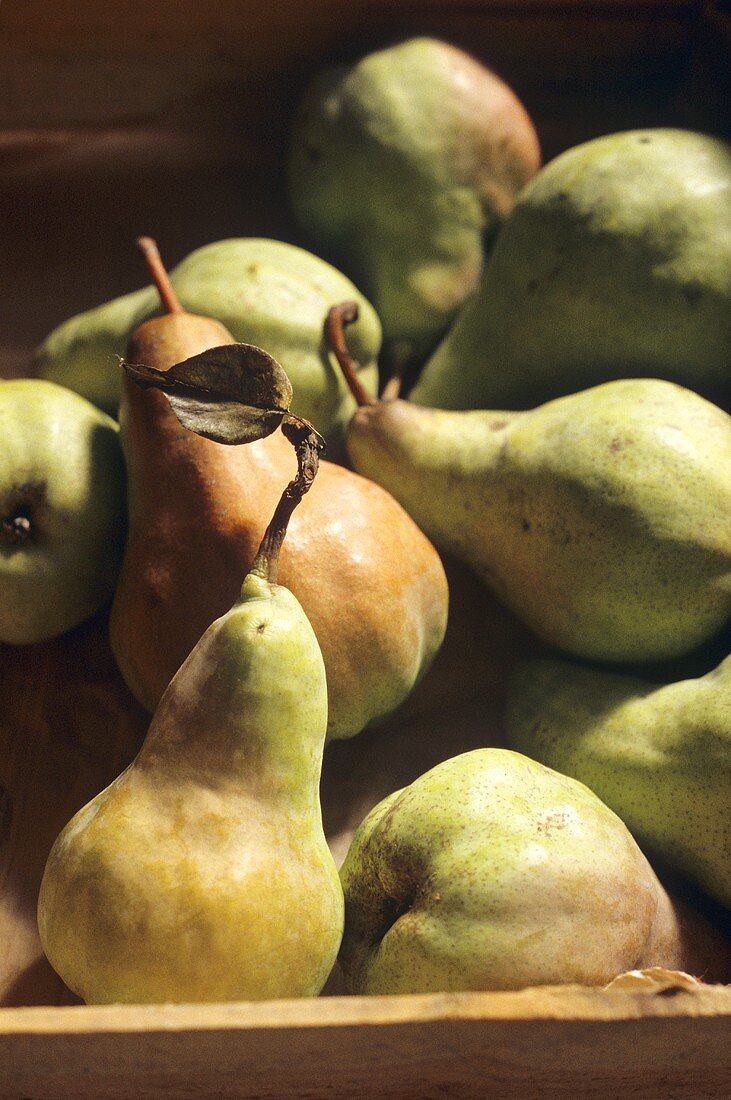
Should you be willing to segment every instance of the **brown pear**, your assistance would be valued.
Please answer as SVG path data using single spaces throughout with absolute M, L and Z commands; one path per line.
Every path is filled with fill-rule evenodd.
M 213 442 L 182 428 L 163 392 L 141 388 L 125 377 L 120 412 L 121 439 L 129 474 L 129 537 L 111 616 L 111 640 L 117 662 L 132 692 L 147 709 L 154 710 L 165 688 L 208 626 L 231 606 L 239 591 L 241 575 L 250 567 L 284 483 L 295 470 L 292 449 L 279 430 L 267 438 L 233 448 Z M 296 595 L 315 630 L 325 663 L 329 699 L 328 737 L 346 738 L 394 710 L 415 686 L 441 644 L 446 627 L 448 589 L 439 554 L 399 504 L 381 487 L 325 460 L 313 488 L 292 519 L 279 564 L 279 581 Z M 206 349 L 234 341 L 217 321 L 182 313 L 154 256 L 147 256 L 169 314 L 146 322 L 132 335 L 127 360 L 163 370 Z

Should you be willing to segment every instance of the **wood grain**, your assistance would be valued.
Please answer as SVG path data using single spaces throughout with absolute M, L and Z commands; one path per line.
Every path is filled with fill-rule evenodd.
M 561 1100 L 573 1095 L 601 1100 L 608 1096 L 646 1100 L 702 1100 L 726 1096 L 731 1066 L 730 1044 L 731 990 L 714 987 L 665 995 L 568 987 L 507 993 L 358 998 L 254 1004 L 5 1010 L 0 1016 L 0 1095 L 9 1098 L 72 1097 L 84 1100 L 213 1097 L 266 1098 L 387 1097 L 420 1100 L 448 1097 Z

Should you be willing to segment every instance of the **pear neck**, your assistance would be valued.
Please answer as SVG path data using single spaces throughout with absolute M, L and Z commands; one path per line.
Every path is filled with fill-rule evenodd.
M 268 805 L 283 813 L 300 818 L 320 820 L 319 785 L 325 736 L 313 737 L 299 725 L 283 732 L 251 720 L 241 721 L 241 715 L 231 712 L 226 719 L 216 722 L 207 714 L 197 713 L 181 715 L 174 729 L 169 724 L 172 714 L 160 714 L 160 707 L 135 764 L 167 781 L 185 786 L 204 788 L 237 802 Z
M 322 660 L 311 627 L 291 593 L 250 572 L 245 579 L 240 599 L 229 612 L 210 627 L 172 681 L 158 707 L 139 758 L 142 766 L 159 768 L 178 777 L 185 774 L 192 784 L 225 790 L 233 796 L 267 802 L 299 815 L 319 814 L 318 791 L 327 720 L 326 688 Z
M 413 405 L 405 401 L 393 402 L 393 429 L 390 433 L 389 449 L 393 459 L 403 464 L 407 455 L 418 456 L 418 466 L 436 475 L 441 471 L 451 475 L 455 470 L 466 476 L 474 474 L 483 478 L 498 468 L 512 428 L 527 414 L 520 412 L 493 410 L 442 410 Z M 384 402 L 384 414 L 389 415 L 388 403 Z

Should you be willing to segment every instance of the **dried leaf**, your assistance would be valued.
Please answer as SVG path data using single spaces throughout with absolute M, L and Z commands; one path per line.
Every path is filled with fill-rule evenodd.
M 123 362 L 123 366 L 132 379 L 143 387 L 153 386 L 165 393 L 175 414 L 183 426 L 207 438 L 226 444 L 246 443 L 270 435 L 280 425 L 292 399 L 292 387 L 283 369 L 268 353 L 253 345 L 237 343 L 209 349 L 164 371 L 151 367 Z
M 283 410 L 259 409 L 234 402 L 216 402 L 185 395 L 170 393 L 166 395 L 177 418 L 184 427 L 206 438 L 229 445 L 251 442 L 272 434 L 280 425 L 285 414 Z
M 617 976 L 604 989 L 642 989 L 651 992 L 661 992 L 670 988 L 687 989 L 702 986 L 702 981 L 685 972 L 658 967 L 652 967 L 647 969 L 629 971 Z

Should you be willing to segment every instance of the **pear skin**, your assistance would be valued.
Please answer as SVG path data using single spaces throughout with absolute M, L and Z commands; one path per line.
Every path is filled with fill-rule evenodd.
M 18 646 L 48 640 L 73 628 L 96 612 L 112 595 L 121 563 L 125 531 L 125 474 L 117 424 L 86 400 L 66 388 L 41 379 L 0 380 L 0 436 L 3 442 L 0 463 L 0 641 Z
M 398 399 L 360 406 L 349 425 L 346 441 L 353 467 L 390 491 L 435 543 L 466 562 L 541 639 L 576 656 L 605 661 L 652 661 L 685 654 L 722 629 L 731 615 L 731 418 L 701 397 L 670 382 L 628 378 L 555 400 L 530 412 L 456 411 L 428 409 Z
M 409 397 L 420 405 L 457 409 L 496 407 L 525 409 L 547 400 L 617 378 L 658 377 L 681 383 L 723 404 L 731 403 L 731 379 L 728 350 L 731 345 L 731 145 L 706 135 L 675 129 L 651 129 L 606 135 L 572 148 L 552 161 L 523 189 L 486 263 L 481 285 L 425 366 Z
M 729 656 L 713 671 L 698 678 L 660 686 L 633 677 L 592 670 L 557 661 L 524 662 L 513 675 L 507 704 L 506 727 L 509 745 L 586 784 L 622 818 L 644 849 L 698 884 L 707 893 L 731 910 L 731 660 Z
M 208 625 L 231 605 L 238 590 L 237 578 L 251 565 L 293 460 L 291 447 L 281 431 L 243 446 L 223 446 L 182 427 L 165 396 L 154 389 L 140 388 L 125 374 L 120 418 L 129 478 L 130 531 L 111 615 L 111 644 L 125 679 L 140 702 L 153 711 L 169 682 Z M 397 706 L 420 678 L 445 636 L 448 593 L 446 579 L 437 553 L 397 503 L 386 493 L 343 468 L 323 462 L 318 480 L 294 516 L 278 565 L 282 577 L 303 602 L 320 641 L 328 673 L 330 737 L 348 737 Z M 128 346 L 128 361 L 164 371 L 200 353 L 232 341 L 219 322 L 184 312 L 153 240 L 141 237 L 137 242 L 169 313 L 139 325 Z
M 188 255 L 171 273 L 172 282 L 184 308 L 192 314 L 215 317 L 232 333 L 231 339 L 263 347 L 283 365 L 294 387 L 293 412 L 311 421 L 326 438 L 337 439 L 355 404 L 322 341 L 322 324 L 330 306 L 346 297 L 359 300 L 361 321 L 352 330 L 362 365 L 362 382 L 373 393 L 377 386 L 377 358 L 381 337 L 380 325 L 374 310 L 347 278 L 328 264 L 303 249 L 271 239 L 233 238 L 208 244 Z M 36 368 L 42 376 L 72 388 L 111 413 L 117 409 L 120 397 L 119 357 L 124 355 L 128 340 L 140 324 L 162 312 L 159 295 L 151 286 L 70 318 L 50 334 L 36 352 Z
M 729 973 L 729 948 L 703 924 L 704 935 L 691 941 L 685 913 L 679 915 L 623 822 L 586 787 L 519 754 L 501 749 L 479 749 L 445 761 L 376 806 L 358 829 L 341 871 L 347 913 L 340 959 L 349 990 L 363 995 L 513 989 L 545 984 L 603 985 L 628 969 L 656 966 L 701 972 L 710 980 L 726 980 Z
M 139 754 L 126 771 L 70 820 L 49 855 L 39 897 L 39 931 L 48 958 L 69 987 L 89 1003 L 204 1002 L 308 996 L 320 992 L 334 961 L 342 933 L 343 901 L 338 875 L 323 834 L 318 790 L 327 719 L 325 670 L 315 635 L 296 599 L 284 588 L 249 574 L 235 606 L 209 628 L 166 692 Z
M 541 163 L 538 141 L 529 116 L 513 92 L 494 74 L 461 50 L 435 39 L 419 37 L 370 54 L 356 64 L 323 73 L 306 92 L 295 118 L 290 146 L 289 195 L 296 218 L 319 248 L 329 250 L 373 300 L 388 342 L 416 352 L 428 350 L 475 287 L 482 268 L 485 245 L 511 210 L 517 194 Z
M 113 650 L 125 679 L 138 700 L 152 712 L 168 684 L 205 629 L 235 599 L 241 572 L 252 562 L 265 527 L 293 464 L 292 449 L 280 432 L 242 447 L 224 447 L 182 429 L 163 394 L 140 389 L 126 379 L 120 417 L 129 478 L 130 534 L 112 609 L 110 629 Z M 322 461 L 317 480 L 293 516 L 280 558 L 279 578 L 300 600 L 319 640 L 327 670 L 329 698 L 328 736 L 349 737 L 396 708 L 419 680 L 439 648 L 446 629 L 448 589 L 439 555 L 397 502 L 380 487 L 339 466 Z

